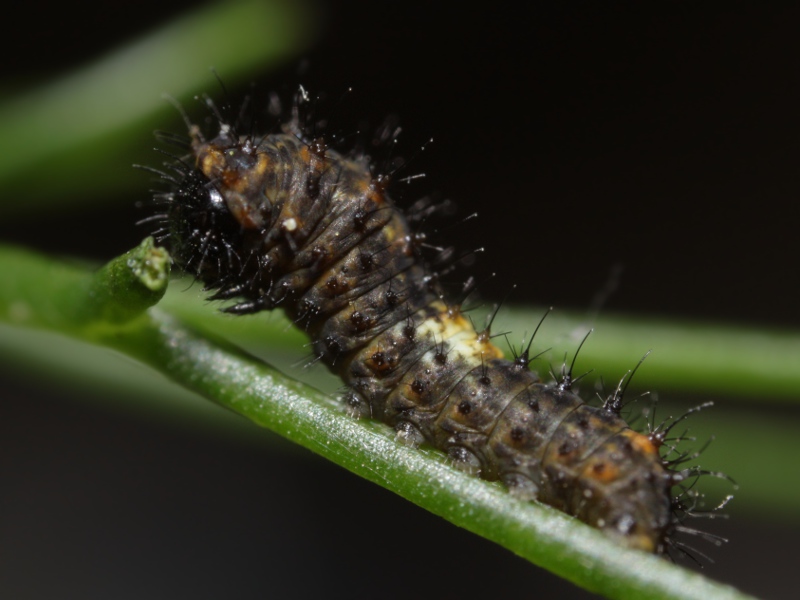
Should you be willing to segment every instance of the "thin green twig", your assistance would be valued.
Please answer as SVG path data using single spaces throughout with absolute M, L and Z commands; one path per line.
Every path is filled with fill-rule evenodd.
M 0 297 L 0 314 L 6 322 L 52 330 L 113 348 L 140 360 L 184 386 L 248 418 L 443 517 L 493 541 L 583 587 L 613 598 L 746 598 L 740 592 L 652 556 L 621 548 L 597 531 L 548 507 L 516 500 L 499 486 L 470 477 L 449 466 L 439 452 L 409 449 L 394 440 L 387 427 L 371 421 L 352 421 L 331 398 L 287 377 L 226 342 L 214 342 L 185 325 L 164 310 L 143 308 L 159 299 L 164 286 L 159 283 L 152 288 L 149 283 L 166 281 L 164 257 L 153 256 L 152 244 L 148 242 L 95 274 L 16 249 L 0 249 L 0 268 L 9 275 Z M 124 304 L 123 319 L 113 305 Z M 100 292 L 106 286 L 111 293 Z

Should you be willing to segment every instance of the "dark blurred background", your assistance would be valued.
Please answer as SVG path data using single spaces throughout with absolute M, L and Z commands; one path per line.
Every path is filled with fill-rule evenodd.
M 800 104 L 798 7 L 678 2 L 642 5 L 558 3 L 519 10 L 510 3 L 495 4 L 480 13 L 417 2 L 325 2 L 321 36 L 312 50 L 270 73 L 251 75 L 259 90 L 290 90 L 299 83 L 326 95 L 336 132 L 372 131 L 388 115 L 397 115 L 403 128 L 398 154 L 414 158 L 404 174 L 426 173 L 426 179 L 395 189 L 402 203 L 430 194 L 454 200 L 462 217 L 478 210 L 480 216 L 441 234 L 460 249 L 487 247 L 470 272 L 480 281 L 498 273 L 483 295 L 498 300 L 516 283 L 511 301 L 585 309 L 610 280 L 617 282 L 604 310 L 798 329 L 796 260 Z M 515 557 L 299 450 L 222 438 L 103 410 L 6 372 L 0 421 L 0 596 L 12 598 L 75 598 L 360 597 L 477 597 L 507 593 L 580 598 L 587 595 Z M 70 4 L 21 5 L 20 27 L 7 30 L 2 41 L 6 92 L 45 81 L 119 46 L 191 6 L 146 2 L 82 11 L 79 21 Z M 45 251 L 104 261 L 135 245 L 143 235 L 136 203 L 147 197 L 148 180 L 128 196 L 0 220 L 1 238 Z M 733 539 L 706 572 L 764 597 L 783 597 L 788 592 L 797 522 L 787 526 L 766 517 L 752 525 L 725 523 L 720 530 Z M 150 131 L 142 131 L 142 148 L 152 146 Z M 163 127 L 181 127 L 175 118 Z

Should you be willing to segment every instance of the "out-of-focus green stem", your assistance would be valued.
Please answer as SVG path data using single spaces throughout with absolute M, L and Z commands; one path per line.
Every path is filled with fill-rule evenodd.
M 639 361 L 648 350 L 654 350 L 637 372 L 632 384 L 633 388 L 710 394 L 727 398 L 760 398 L 795 403 L 800 401 L 800 332 L 747 328 L 733 325 L 709 324 L 686 321 L 615 315 L 599 316 L 588 323 L 579 313 L 557 310 L 549 314 L 538 333 L 534 345 L 534 353 L 549 349 L 531 366 L 545 376 L 551 368 L 558 370 L 565 356 L 570 358 L 589 329 L 594 328 L 594 332 L 582 347 L 574 369 L 578 374 L 591 369 L 588 380 L 603 375 L 608 390 Z M 186 321 L 211 331 L 222 332 L 251 347 L 263 345 L 296 349 L 304 338 L 288 321 L 276 315 L 268 319 L 236 319 L 209 311 L 207 304 L 198 300 L 196 292 L 179 292 L 190 287 L 189 281 L 174 287 L 164 300 L 170 310 Z M 513 332 L 507 338 L 519 348 L 524 337 L 532 332 L 546 309 L 537 307 L 511 307 L 498 313 L 493 330 Z
M 71 196 L 75 200 L 88 198 L 87 190 L 95 198 L 127 184 L 135 175 L 121 153 L 135 144 L 150 143 L 145 120 L 171 108 L 164 98 L 165 93 L 179 99 L 207 89 L 218 89 L 211 66 L 230 84 L 257 68 L 266 68 L 302 51 L 314 36 L 319 23 L 306 0 L 237 0 L 217 3 L 199 8 L 82 68 L 38 88 L 7 99 L 0 104 L 0 177 L 7 200 L 13 198 L 17 190 L 24 194 L 25 202 L 0 202 L 0 213 L 29 211 L 46 203 L 57 202 Z M 40 177 L 43 168 L 48 177 Z

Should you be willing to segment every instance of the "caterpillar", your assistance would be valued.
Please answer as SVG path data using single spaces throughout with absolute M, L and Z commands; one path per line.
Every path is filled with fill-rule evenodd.
M 390 197 L 391 175 L 375 174 L 367 156 L 335 150 L 301 116 L 300 106 L 308 97 L 300 93 L 290 118 L 277 132 L 255 135 L 229 119 L 207 98 L 217 129 L 208 136 L 184 114 L 189 137 L 161 136 L 182 148 L 186 155 L 172 157 L 158 173 L 169 188 L 154 197 L 165 209 L 150 219 L 159 223 L 155 239 L 167 244 L 175 263 L 202 282 L 210 300 L 235 300 L 221 310 L 236 315 L 281 308 L 310 337 L 315 357 L 344 381 L 344 405 L 353 416 L 379 420 L 393 427 L 399 439 L 411 445 L 429 444 L 446 453 L 455 465 L 488 480 L 501 480 L 513 495 L 549 504 L 606 533 L 624 546 L 658 554 L 682 547 L 673 540 L 677 531 L 697 532 L 681 524 L 693 510 L 684 482 L 702 472 L 678 467 L 686 456 L 670 461 L 660 453 L 671 428 L 682 418 L 643 434 L 630 428 L 621 415 L 623 384 L 598 406 L 589 405 L 574 390 L 571 368 L 553 382 L 545 382 L 531 368 L 530 343 L 509 361 L 491 339 L 489 327 L 478 332 L 457 303 L 448 301 L 438 277 L 422 255 L 425 238 Z

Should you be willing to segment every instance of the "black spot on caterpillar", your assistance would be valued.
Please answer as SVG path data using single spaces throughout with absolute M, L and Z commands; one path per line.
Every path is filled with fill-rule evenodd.
M 301 116 L 302 92 L 291 117 L 276 133 L 257 135 L 229 120 L 209 101 L 217 125 L 211 138 L 188 120 L 189 139 L 179 143 L 189 152 L 157 172 L 171 187 L 155 198 L 167 208 L 154 219 L 164 221 L 155 236 L 168 243 L 174 262 L 203 282 L 211 300 L 238 300 L 222 310 L 238 315 L 280 308 L 310 336 L 315 356 L 346 383 L 345 405 L 353 416 L 377 419 L 393 426 L 399 438 L 413 445 L 428 443 L 446 453 L 457 466 L 489 480 L 501 480 L 513 494 L 549 504 L 601 530 L 628 547 L 661 554 L 680 545 L 673 540 L 677 531 L 697 532 L 681 524 L 693 509 L 685 483 L 702 472 L 678 467 L 687 456 L 667 461 L 660 451 L 677 420 L 644 434 L 632 430 L 621 416 L 623 384 L 599 406 L 589 405 L 571 390 L 574 382 L 570 368 L 557 382 L 544 383 L 530 367 L 530 344 L 509 361 L 492 341 L 489 328 L 477 332 L 458 304 L 448 301 L 436 275 L 421 255 L 422 236 L 388 195 L 390 176 L 374 174 L 366 157 L 337 152 Z

